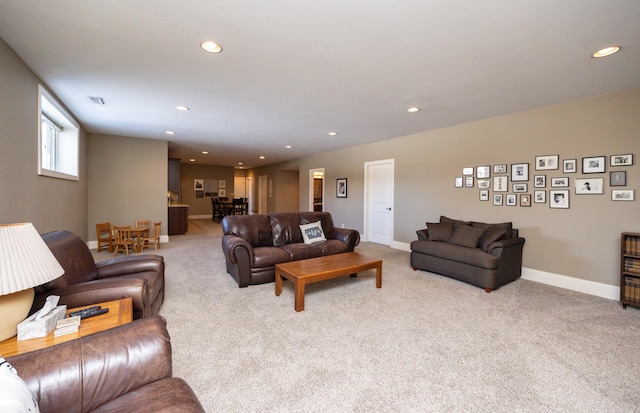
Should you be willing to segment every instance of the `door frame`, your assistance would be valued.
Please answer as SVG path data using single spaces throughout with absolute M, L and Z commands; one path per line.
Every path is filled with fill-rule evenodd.
M 369 172 L 369 167 L 380 165 L 389 164 L 391 168 L 391 199 L 395 201 L 394 194 L 394 188 L 395 160 L 393 159 L 388 159 L 364 162 L 364 208 L 363 206 L 364 215 L 363 230 L 364 228 L 363 241 L 369 241 L 369 220 L 371 213 L 369 199 L 370 187 L 372 184 Z M 389 246 L 391 246 L 393 242 L 395 209 L 392 209 L 390 217 Z
M 322 210 L 324 211 L 325 202 L 326 194 L 325 188 L 326 178 L 325 168 L 316 168 L 312 169 L 309 169 L 309 198 L 308 211 L 314 211 L 314 172 L 322 172 L 323 174 L 322 184 L 323 208 Z

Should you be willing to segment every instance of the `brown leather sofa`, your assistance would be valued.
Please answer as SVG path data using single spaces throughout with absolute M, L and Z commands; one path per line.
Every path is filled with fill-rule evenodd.
M 193 391 L 184 380 L 172 377 L 172 360 L 170 339 L 164 318 L 157 316 L 135 321 L 119 327 L 54 346 L 8 358 L 37 400 L 41 412 L 182 412 L 205 412 Z
M 275 265 L 280 263 L 335 254 L 353 251 L 360 241 L 360 235 L 356 230 L 335 227 L 330 212 L 288 212 L 265 215 L 241 215 L 225 217 L 222 222 L 223 232 L 222 247 L 226 260 L 227 271 L 236 281 L 240 287 L 271 282 L 275 282 Z M 320 221 L 326 241 L 306 245 L 299 226 Z
M 35 288 L 35 297 L 31 313 L 40 309 L 49 295 L 60 296 L 59 304 L 65 304 L 70 308 L 114 300 L 132 296 L 134 319 L 149 317 L 157 314 L 164 300 L 164 263 L 162 255 L 138 255 L 115 258 L 96 263 L 88 247 L 82 239 L 69 231 L 55 231 L 41 235 L 65 271 L 62 276 L 50 282 Z
M 444 275 L 484 288 L 488 293 L 497 288 L 520 277 L 522 268 L 522 256 L 525 239 L 519 236 L 518 230 L 513 228 L 511 222 L 491 224 L 456 220 L 441 216 L 439 223 L 426 223 L 427 229 L 417 230 L 418 240 L 412 242 L 410 260 L 413 270 L 419 269 Z

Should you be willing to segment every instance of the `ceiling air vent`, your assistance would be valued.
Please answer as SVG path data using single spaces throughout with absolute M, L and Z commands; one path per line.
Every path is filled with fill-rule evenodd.
M 89 96 L 88 97 L 89 101 L 92 103 L 97 104 L 104 105 L 104 101 L 101 97 Z

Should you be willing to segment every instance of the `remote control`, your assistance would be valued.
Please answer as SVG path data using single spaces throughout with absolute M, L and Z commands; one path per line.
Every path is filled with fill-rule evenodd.
M 83 319 L 95 316 L 106 313 L 110 310 L 107 308 L 102 308 L 100 309 L 95 309 L 84 313 L 80 315 L 81 319 Z
M 101 306 L 97 305 L 98 306 L 94 306 L 79 310 L 74 311 L 69 313 L 68 317 L 78 316 L 84 314 L 82 313 L 90 312 L 92 311 L 101 309 Z

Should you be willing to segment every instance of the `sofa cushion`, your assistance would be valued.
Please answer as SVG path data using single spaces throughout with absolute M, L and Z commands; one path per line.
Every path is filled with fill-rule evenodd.
M 322 251 L 320 248 L 316 248 L 315 245 L 309 245 L 302 243 L 289 243 L 278 248 L 280 248 L 288 253 L 291 261 L 299 260 L 318 257 L 322 256 Z
M 479 247 L 486 251 L 490 244 L 501 239 L 508 239 L 512 237 L 512 222 L 496 223 L 491 223 L 473 222 L 472 226 L 480 228 L 485 228 L 485 232 L 479 241 Z
M 440 223 L 452 225 L 452 229 L 456 223 L 465 224 L 471 224 L 471 222 L 464 221 L 455 219 L 452 219 L 445 216 L 441 216 L 440 219 Z
M 318 242 L 324 241 L 326 240 L 320 221 L 308 224 L 299 225 L 303 239 L 305 244 L 312 244 Z
M 471 248 L 475 248 L 478 246 L 478 242 L 485 231 L 485 228 L 474 227 L 470 225 L 461 223 L 457 222 L 459 223 L 455 223 L 453 232 L 447 241 L 447 243 L 466 247 Z
M 442 242 L 418 241 L 413 241 L 411 244 L 412 251 L 437 257 L 457 262 L 464 263 L 491 270 L 497 269 L 500 264 L 500 258 L 485 252 L 478 248 L 470 248 Z
M 298 213 L 278 213 L 269 215 L 269 218 L 272 231 L 273 245 L 276 246 L 280 246 L 292 243 L 302 243 L 303 240 L 299 225 L 301 224 Z
M 348 252 L 348 245 L 340 240 L 330 239 L 323 242 L 313 244 L 313 249 L 320 249 L 322 252 L 322 256 L 324 256 L 342 253 Z
M 253 262 L 252 267 L 255 268 L 270 267 L 276 264 L 290 261 L 290 254 L 282 248 L 278 247 L 258 247 L 253 249 Z
M 222 223 L 224 235 L 235 235 L 247 241 L 253 247 L 264 247 L 273 246 L 272 229 L 268 215 L 252 214 L 254 215 L 237 215 L 224 217 Z
M 428 232 L 428 241 L 442 241 L 446 242 L 453 233 L 453 226 L 449 223 L 431 223 L 427 222 L 426 224 Z

